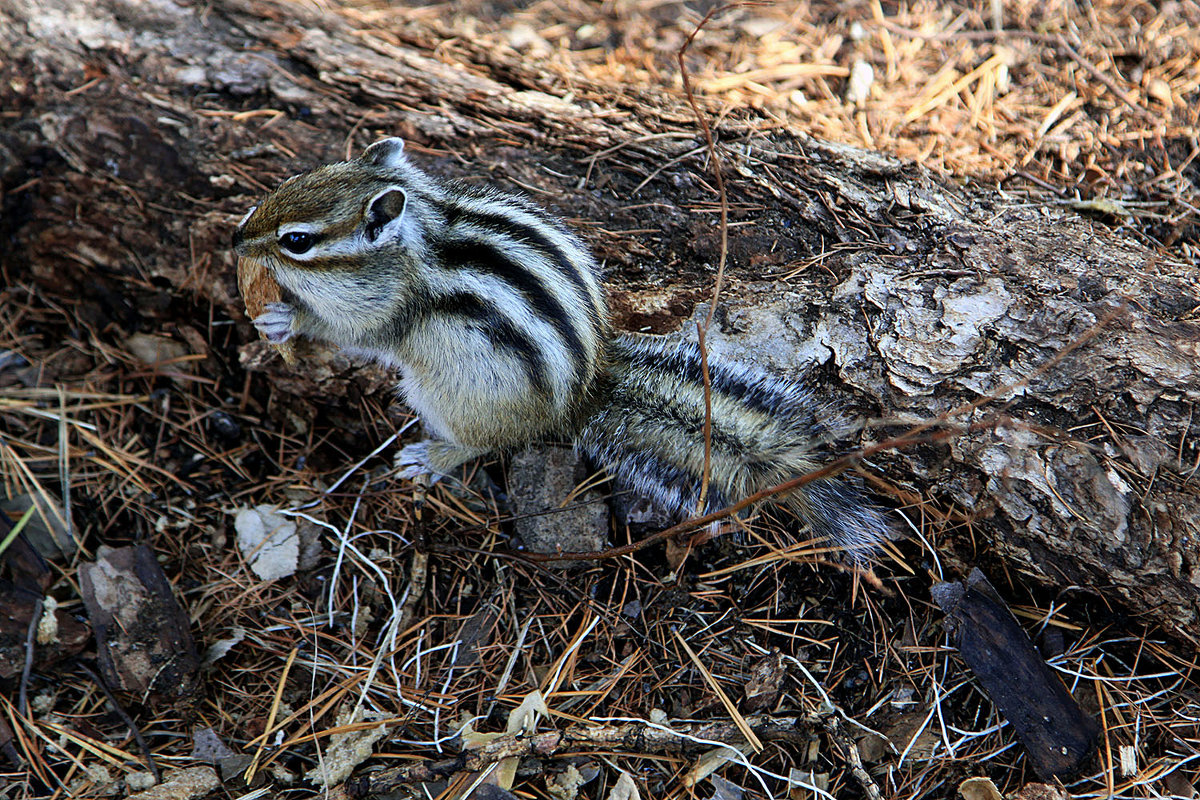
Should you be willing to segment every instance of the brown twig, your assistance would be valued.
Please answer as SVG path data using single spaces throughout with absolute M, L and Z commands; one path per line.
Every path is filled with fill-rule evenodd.
M 29 678 L 33 663 L 36 645 L 36 636 L 44 608 L 44 602 L 42 597 L 38 597 L 35 601 L 26 635 L 23 662 L 19 686 L 17 712 L 22 715 L 27 715 L 27 693 Z
M 638 721 L 618 726 L 573 724 L 564 730 L 532 735 L 522 733 L 508 734 L 497 738 L 480 747 L 463 751 L 457 757 L 440 761 L 426 761 L 382 770 L 363 777 L 346 786 L 350 797 L 365 797 L 393 792 L 408 784 L 436 780 L 462 772 L 479 771 L 506 758 L 519 757 L 550 758 L 568 752 L 606 751 L 632 755 L 657 752 L 693 752 L 710 748 L 717 744 L 740 746 L 747 742 L 743 733 L 733 721 L 698 723 L 669 727 Z M 782 718 L 754 717 L 747 720 L 755 735 L 765 741 L 794 741 L 808 737 L 808 729 L 820 723 L 820 716 Z
M 685 54 L 702 28 L 716 15 L 749 3 L 735 2 L 709 10 L 691 32 L 677 53 L 677 59 L 684 91 L 704 135 L 720 203 L 720 235 L 721 239 L 718 268 L 709 310 L 704 323 L 705 330 L 711 325 L 719 299 L 722 288 L 728 251 L 728 200 L 722 172 L 722 164 L 716 148 L 711 127 L 696 101 L 688 71 L 685 62 Z
M 1113 79 L 1106 75 L 1091 63 L 1080 55 L 1066 40 L 1061 34 L 1056 34 L 1053 41 L 1059 49 L 1063 51 L 1087 72 L 1102 83 L 1135 112 L 1148 121 L 1154 121 L 1154 116 L 1137 102 L 1130 94 L 1117 85 Z
M 121 719 L 128 728 L 142 753 L 148 768 L 154 777 L 157 784 L 162 782 L 162 775 L 152 751 L 146 742 L 139 728 L 117 700 L 101 677 L 89 667 L 80 661 L 76 660 L 75 664 L 77 668 L 88 676 L 103 693 L 112 709 Z
M 864 766 L 856 744 L 844 729 L 839 713 L 828 713 L 822 720 L 822 725 L 833 743 L 841 750 L 842 756 L 849 766 L 853 776 L 870 800 L 883 800 L 883 796 L 879 787 Z
M 706 506 L 707 496 L 711 475 L 712 433 L 712 405 L 711 378 L 709 370 L 705 333 L 706 328 L 697 322 L 698 345 L 701 361 L 701 371 L 703 384 L 705 413 L 703 428 L 703 439 L 704 443 L 703 464 L 700 489 L 695 511 L 697 515 L 702 514 Z

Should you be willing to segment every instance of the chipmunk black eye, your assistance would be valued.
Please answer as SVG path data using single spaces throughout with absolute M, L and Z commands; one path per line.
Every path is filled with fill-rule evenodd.
M 301 232 L 290 232 L 279 236 L 279 245 L 285 250 L 294 254 L 302 254 L 310 250 L 315 243 L 316 239 L 312 234 Z

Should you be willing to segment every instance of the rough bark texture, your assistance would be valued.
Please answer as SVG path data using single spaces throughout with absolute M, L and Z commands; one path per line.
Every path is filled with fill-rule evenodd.
M 1195 473 L 1200 451 L 1194 407 L 1200 396 L 1200 298 L 1195 271 L 1110 232 L 1102 224 L 1006 200 L 991 190 L 939 180 L 914 164 L 781 132 L 752 119 L 724 122 L 720 132 L 731 218 L 729 284 L 709 343 L 788 372 L 807 368 L 824 391 L 881 424 L 868 430 L 877 440 L 943 414 L 962 427 L 1001 411 L 1002 423 L 874 459 L 877 474 L 950 514 L 930 528 L 942 546 L 971 559 L 970 546 L 985 542 L 1007 561 L 1058 586 L 1086 586 L 1185 636 L 1200 615 L 1200 502 Z M 0 176 L 3 188 L 3 265 L 8 281 L 77 286 L 79 319 L 90 327 L 135 329 L 145 311 L 187 296 L 177 332 L 185 338 L 211 314 L 238 322 L 236 335 L 212 348 L 253 341 L 236 296 L 228 234 L 255 197 L 287 175 L 357 150 L 381 133 L 398 134 L 433 172 L 522 188 L 578 224 L 610 269 L 617 325 L 656 333 L 689 327 L 705 310 L 720 246 L 717 207 L 698 129 L 685 105 L 671 93 L 647 98 L 620 87 L 575 84 L 568 88 L 539 64 L 459 40 L 448 44 L 422 25 L 365 33 L 292 4 L 237 0 L 192 5 L 174 0 L 0 0 Z M 998 399 L 961 415 L 953 411 L 993 394 Z M 1078 346 L 1043 372 L 1038 369 L 1073 344 Z

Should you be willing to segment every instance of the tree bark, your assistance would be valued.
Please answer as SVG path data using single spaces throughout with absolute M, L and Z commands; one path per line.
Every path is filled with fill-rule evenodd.
M 1200 398 L 1200 296 L 1195 269 L 1070 213 L 1012 202 L 993 190 L 937 178 L 916 164 L 771 128 L 752 115 L 723 119 L 717 132 L 730 213 L 728 282 L 709 345 L 785 372 L 812 371 L 819 391 L 877 422 L 865 430 L 876 442 L 931 420 L 940 439 L 874 456 L 870 467 L 898 499 L 926 503 L 907 512 L 945 552 L 976 561 L 978 544 L 1053 585 L 1086 587 L 1186 637 L 1200 615 L 1200 505 L 1196 403 Z M 256 348 L 236 295 L 229 231 L 258 195 L 288 175 L 359 150 L 380 134 L 401 135 L 431 172 L 520 188 L 576 223 L 609 268 L 616 324 L 630 330 L 689 332 L 706 313 L 720 248 L 718 206 L 700 128 L 676 90 L 653 93 L 574 78 L 569 87 L 547 64 L 462 39 L 447 42 L 427 23 L 414 22 L 379 30 L 271 0 L 224 0 L 194 5 L 178 0 L 0 0 L 0 170 L 6 283 L 76 288 L 79 319 L 98 330 L 136 327 L 179 293 L 192 297 L 196 326 L 212 313 L 239 321 L 238 338 L 215 346 Z

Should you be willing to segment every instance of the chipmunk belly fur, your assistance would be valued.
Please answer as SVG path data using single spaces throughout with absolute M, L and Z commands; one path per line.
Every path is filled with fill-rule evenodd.
M 333 164 L 289 180 L 248 213 L 233 236 L 238 255 L 262 261 L 284 290 L 284 300 L 253 321 L 269 340 L 279 342 L 298 334 L 320 339 L 401 369 L 400 392 L 423 421 L 431 438 L 401 450 L 402 474 L 445 473 L 472 457 L 549 436 L 568 436 L 621 486 L 639 492 L 678 517 L 717 509 L 816 468 L 838 430 L 840 415 L 801 385 L 735 362 L 712 360 L 709 365 L 711 416 L 709 484 L 703 509 L 698 507 L 704 471 L 706 397 L 698 349 L 693 343 L 669 344 L 655 338 L 611 334 L 596 262 L 581 241 L 559 221 L 520 197 L 437 181 L 411 164 L 397 138 L 372 144 L 357 160 Z M 818 533 L 860 553 L 888 535 L 887 519 L 855 487 L 842 479 L 811 482 L 782 501 Z

